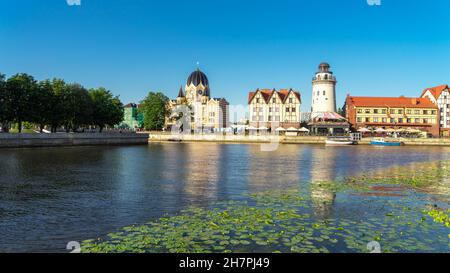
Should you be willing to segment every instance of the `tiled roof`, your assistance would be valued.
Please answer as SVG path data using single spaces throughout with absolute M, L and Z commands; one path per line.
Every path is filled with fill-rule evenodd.
M 260 92 L 266 103 L 268 103 L 273 94 L 276 93 L 278 94 L 283 103 L 285 102 L 289 94 L 289 92 L 293 92 L 296 97 L 301 101 L 301 97 L 299 92 L 292 89 L 281 89 L 278 91 L 275 89 L 257 89 L 257 90 L 253 92 L 249 92 L 248 101 L 248 103 L 250 103 L 257 92 Z
M 449 86 L 447 85 L 440 85 L 435 87 L 427 88 L 423 91 L 421 97 L 423 97 L 427 91 L 431 91 L 430 92 L 434 97 L 437 100 L 440 96 L 442 92 L 446 89 L 449 90 Z
M 429 100 L 430 99 L 424 98 L 397 97 L 355 97 L 347 96 L 347 104 L 352 104 L 358 107 L 395 107 L 418 108 L 436 108 L 438 107 Z

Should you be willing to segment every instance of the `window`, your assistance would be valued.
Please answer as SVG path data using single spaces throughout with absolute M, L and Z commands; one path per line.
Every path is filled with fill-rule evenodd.
M 317 96 L 321 95 L 320 94 L 320 91 L 317 91 Z
M 257 112 L 257 108 L 253 108 L 253 112 Z
M 326 91 L 324 89 L 323 93 L 324 97 L 326 95 Z
M 408 109 L 407 112 L 407 114 L 412 114 L 412 110 L 410 109 Z
M 395 123 L 395 119 L 394 118 L 390 118 L 390 123 Z
M 382 114 L 386 114 L 386 112 L 387 114 L 386 109 L 382 109 Z
M 268 121 L 272 121 L 272 116 L 268 116 Z
M 274 103 L 276 103 L 276 98 L 273 98 L 272 101 Z
M 280 121 L 280 117 L 279 116 L 275 116 L 275 121 Z
M 419 115 L 420 114 L 420 110 L 416 110 L 415 109 L 414 114 Z
M 416 118 L 415 121 L 415 123 L 420 123 L 420 119 L 418 118 Z
M 272 107 L 269 107 L 269 112 L 272 112 Z
M 279 107 L 275 107 L 275 112 L 279 112 Z
M 374 109 L 374 114 L 378 114 L 378 109 Z
M 291 98 L 289 98 L 289 103 L 293 103 L 293 99 Z
M 399 109 L 398 112 L 398 114 L 403 114 L 403 110 Z
M 433 116 L 434 115 L 436 114 L 436 110 L 433 110 L 431 111 Z
M 289 109 L 291 108 L 287 107 L 286 108 L 286 112 L 289 112 Z
M 387 123 L 387 118 L 382 118 L 382 122 L 384 123 Z
M 403 123 L 403 118 L 399 118 L 398 121 L 398 123 Z
M 426 123 L 424 124 L 428 123 L 428 119 L 424 118 L 423 121 L 423 123 Z
M 263 112 L 263 108 L 259 108 L 259 111 L 260 113 Z
M 411 123 L 411 118 L 407 118 L 407 123 Z
M 257 121 L 257 116 L 253 116 L 252 119 L 253 121 Z
M 368 113 L 366 114 L 370 113 L 370 109 L 365 109 L 365 113 Z
M 378 117 L 377 117 L 373 118 L 374 123 L 375 122 L 378 122 L 379 121 Z
M 365 122 L 370 122 L 370 118 L 366 117 L 365 120 Z
M 292 108 L 292 111 L 291 112 L 295 113 L 296 112 L 296 108 Z
M 362 109 L 358 109 L 357 112 L 358 113 L 362 113 L 363 112 Z
M 258 97 L 256 100 L 256 103 L 259 103 L 260 101 L 260 99 Z
M 423 114 L 425 115 L 428 115 L 428 110 L 423 110 Z
M 362 118 L 360 117 L 358 117 L 357 120 L 358 123 L 361 123 L 362 122 Z
M 395 110 L 394 109 L 390 109 L 390 114 L 395 114 Z

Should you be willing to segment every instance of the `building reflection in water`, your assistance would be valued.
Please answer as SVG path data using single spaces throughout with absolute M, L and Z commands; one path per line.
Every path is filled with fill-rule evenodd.
M 260 192 L 275 189 L 284 189 L 298 186 L 300 178 L 300 172 L 299 163 L 301 160 L 301 146 L 297 145 L 280 145 L 277 150 L 269 152 L 267 151 L 261 151 L 260 145 L 248 145 L 248 164 L 249 166 L 247 175 L 248 190 L 250 193 L 255 192 Z
M 332 183 L 338 183 L 335 181 L 337 170 L 337 154 L 338 148 L 334 147 L 327 147 L 320 149 L 315 149 L 311 156 L 312 164 L 310 170 L 310 195 L 312 200 L 313 210 L 320 215 L 327 216 L 331 211 L 336 196 L 332 189 Z

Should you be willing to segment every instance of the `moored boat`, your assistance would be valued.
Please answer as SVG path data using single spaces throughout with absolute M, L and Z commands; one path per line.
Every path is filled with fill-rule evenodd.
M 329 146 L 335 146 L 350 145 L 354 145 L 358 144 L 358 142 L 346 137 L 344 138 L 340 137 L 342 138 L 327 138 L 325 142 L 326 145 Z
M 404 143 L 400 141 L 388 141 L 383 138 L 376 138 L 372 140 L 371 140 L 370 144 L 372 145 L 381 146 L 400 146 L 404 145 Z

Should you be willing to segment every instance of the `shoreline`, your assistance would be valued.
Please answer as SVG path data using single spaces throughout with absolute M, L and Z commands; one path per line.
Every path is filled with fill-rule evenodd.
M 52 147 L 90 146 L 105 146 L 109 145 L 113 146 L 124 145 L 143 145 L 148 144 L 148 134 L 124 133 L 66 133 L 44 134 L 12 134 L 4 133 L 0 135 L 0 149 L 9 148 L 29 148 Z
M 149 143 L 162 142 L 180 142 L 184 143 L 199 142 L 224 143 L 247 144 L 273 143 L 288 144 L 316 144 L 325 145 L 326 137 L 320 136 L 280 136 L 268 135 L 264 136 L 224 135 L 207 134 L 203 135 L 176 135 L 156 133 L 149 133 Z M 440 138 L 432 139 L 434 138 L 420 139 L 422 138 L 412 139 L 400 138 L 396 139 L 405 143 L 405 146 L 450 146 L 450 138 Z M 370 145 L 370 141 L 374 138 L 363 138 L 357 145 Z

